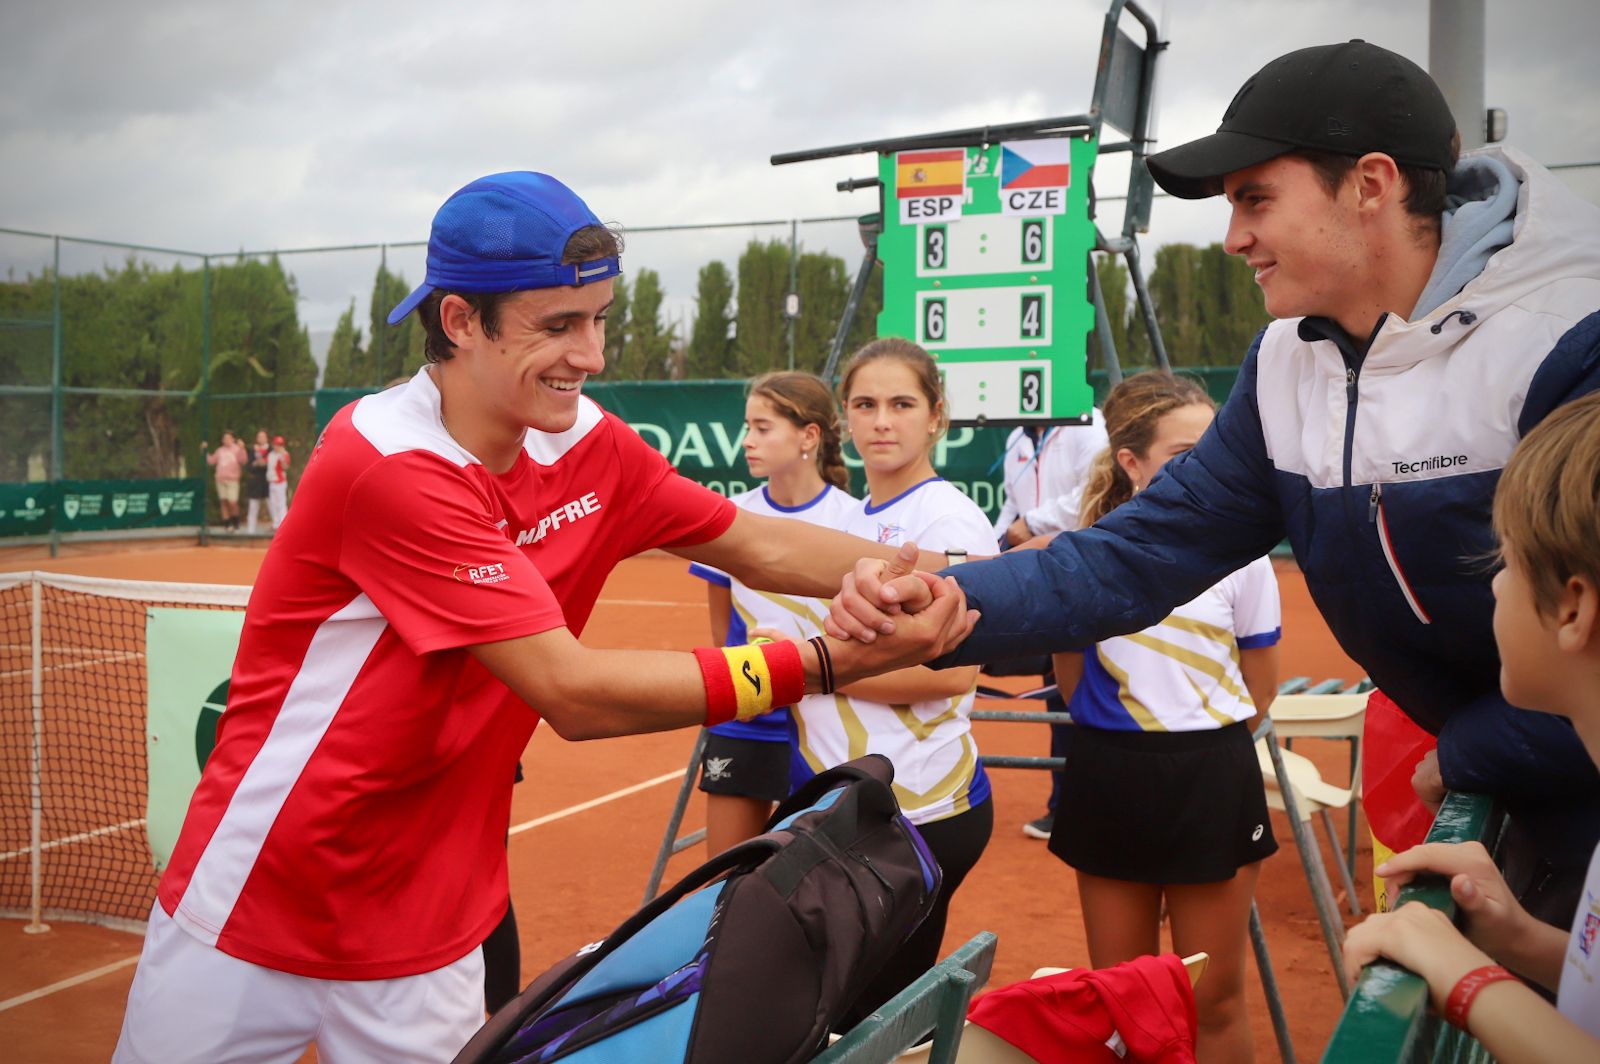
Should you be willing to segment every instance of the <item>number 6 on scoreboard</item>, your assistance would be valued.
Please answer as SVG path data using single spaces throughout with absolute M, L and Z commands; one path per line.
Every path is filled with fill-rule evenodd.
M 1043 220 L 1029 219 L 1022 223 L 1022 250 L 1021 259 L 1024 264 L 1032 265 L 1043 263 L 1045 259 L 1045 224 Z
M 930 298 L 924 301 L 922 322 L 924 343 L 933 343 L 942 342 L 946 335 L 946 300 L 942 298 Z

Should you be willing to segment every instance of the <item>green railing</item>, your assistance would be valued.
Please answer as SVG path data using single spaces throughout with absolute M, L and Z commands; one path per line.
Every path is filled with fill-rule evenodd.
M 1430 1010 L 1428 987 L 1423 979 L 1406 969 L 1386 960 L 1365 967 L 1323 1056 L 1323 1064 L 1421 1064 L 1425 1062 L 1479 1062 L 1493 1059 L 1476 1040 L 1439 1020 Z M 1432 843 L 1482 842 L 1493 850 L 1502 817 L 1487 796 L 1451 792 L 1447 796 L 1425 841 Z M 1401 889 L 1396 905 L 1419 901 L 1454 918 L 1458 914 L 1444 876 L 1420 877 Z
M 931 1033 L 933 1037 L 927 1064 L 953 1064 L 963 1031 L 969 1003 L 975 990 L 987 983 L 998 938 L 991 932 L 982 932 L 944 959 L 814 1059 L 812 1064 L 886 1064 Z

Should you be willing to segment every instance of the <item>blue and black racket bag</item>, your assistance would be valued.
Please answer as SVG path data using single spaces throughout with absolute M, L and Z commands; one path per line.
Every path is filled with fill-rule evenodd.
M 492 1017 L 455 1059 L 455 1064 L 638 1064 L 642 1062 L 697 1064 L 784 1064 L 808 1060 L 823 1048 L 830 1028 L 929 912 L 940 888 L 940 870 L 917 831 L 901 813 L 892 790 L 893 765 L 880 755 L 869 755 L 817 775 L 779 806 L 765 833 L 711 859 L 617 928 L 610 936 L 552 967 Z

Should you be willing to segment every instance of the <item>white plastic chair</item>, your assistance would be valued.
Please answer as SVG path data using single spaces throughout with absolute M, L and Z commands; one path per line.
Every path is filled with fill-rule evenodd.
M 1320 813 L 1337 856 L 1340 848 L 1329 810 L 1348 806 L 1353 792 L 1327 783 L 1310 760 L 1282 747 L 1277 740 L 1275 713 L 1256 728 L 1256 753 L 1266 787 L 1266 796 L 1269 807 L 1285 811 L 1313 899 L 1341 995 L 1348 1000 L 1350 986 L 1344 971 L 1342 946 L 1344 931 L 1333 890 L 1310 819 L 1314 813 Z M 1336 860 L 1353 907 L 1358 906 L 1352 879 L 1342 857 Z

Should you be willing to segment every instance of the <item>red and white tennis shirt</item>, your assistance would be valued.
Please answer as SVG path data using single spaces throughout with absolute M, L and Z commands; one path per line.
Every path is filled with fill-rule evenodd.
M 443 429 L 436 386 L 425 369 L 404 386 L 364 398 L 335 416 L 306 467 L 291 518 L 273 541 L 250 600 L 218 738 L 159 889 L 160 904 L 185 931 L 233 956 L 274 969 L 320 978 L 379 979 L 422 973 L 453 962 L 478 946 L 503 915 L 507 895 L 505 843 L 514 768 L 539 718 L 463 648 L 566 626 L 581 633 L 608 572 L 622 559 L 652 547 L 704 543 L 727 530 L 736 511 L 727 500 L 681 477 L 626 424 L 583 398 L 575 427 L 559 435 L 531 431 L 513 469 L 492 475 Z

